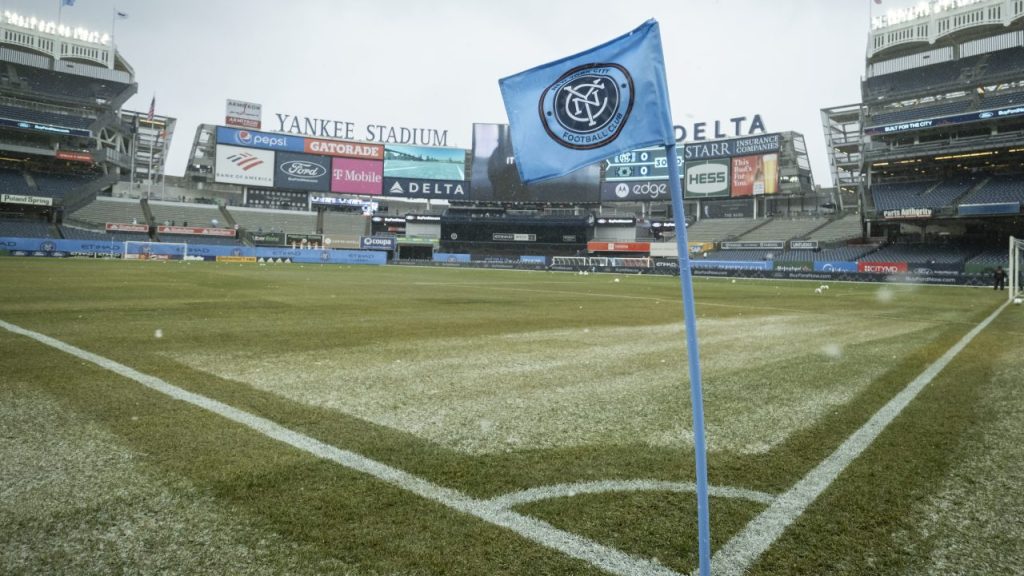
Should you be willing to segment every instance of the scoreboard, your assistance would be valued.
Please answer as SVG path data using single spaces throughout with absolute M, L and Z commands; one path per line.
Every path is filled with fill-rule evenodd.
M 666 151 L 664 147 L 656 147 L 658 146 L 625 152 L 605 160 L 605 182 L 616 182 L 650 180 L 668 180 L 669 176 Z M 677 165 L 682 172 L 683 160 L 681 149 L 677 153 Z

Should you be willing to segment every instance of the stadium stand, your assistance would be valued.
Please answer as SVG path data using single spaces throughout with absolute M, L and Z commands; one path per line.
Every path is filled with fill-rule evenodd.
M 897 98 L 898 96 L 939 90 L 945 87 L 960 85 L 961 77 L 968 71 L 973 70 L 982 60 L 980 56 L 977 56 L 956 61 L 951 61 L 894 73 L 880 75 L 869 78 L 863 83 L 863 93 L 864 101 L 868 102 L 884 98 Z
M 149 200 L 149 206 L 156 226 L 168 224 L 182 226 L 194 226 L 205 227 L 223 225 L 223 217 L 217 205 L 204 204 L 189 204 Z M 217 220 L 217 225 L 212 223 Z
M 838 219 L 830 221 L 828 224 L 814 231 L 808 237 L 808 239 L 815 240 L 822 244 L 848 240 L 861 237 L 862 231 L 862 223 L 860 217 L 854 214 L 848 214 Z
M 30 194 L 34 193 L 25 177 L 22 171 L 9 168 L 0 168 L 0 191 L 9 194 Z
M 687 236 L 690 241 L 701 242 L 718 242 L 737 238 L 766 223 L 768 221 L 746 218 L 724 218 L 720 219 L 704 219 L 691 224 L 687 229 Z
M 338 242 L 344 245 L 358 245 L 361 236 L 369 235 L 370 225 L 368 219 L 360 214 L 343 212 L 325 212 L 323 219 L 323 235 L 331 239 L 333 243 Z
M 1019 74 L 1021 63 L 1024 62 L 1024 48 L 1020 47 L 1016 47 L 989 53 L 984 61 L 982 68 L 983 72 L 976 80 L 983 82 L 999 80 L 1004 79 L 1007 75 L 1014 76 Z
M 316 234 L 316 214 L 307 212 L 270 210 L 238 207 L 231 207 L 229 211 L 234 220 L 243 228 L 249 231 L 283 231 L 288 233 L 309 234 Z
M 978 204 L 1012 202 L 1024 202 L 1024 174 L 1014 176 L 994 176 L 981 186 L 965 196 L 960 203 L 965 204 Z
M 979 183 L 979 178 L 971 176 L 964 176 L 962 177 L 943 181 L 938 184 L 924 193 L 919 197 L 917 207 L 930 208 L 940 208 L 953 205 L 956 200 L 966 193 L 973 187 Z
M 766 261 L 780 258 L 783 254 L 783 250 L 768 250 L 742 249 L 740 250 L 715 250 L 706 252 L 706 259 L 711 260 L 746 261 Z
M 892 124 L 914 120 L 933 118 L 966 112 L 971 106 L 973 102 L 969 99 L 963 99 L 934 105 L 909 107 L 898 110 L 878 112 L 872 115 L 869 124 L 876 125 Z
M 983 98 L 978 106 L 979 110 L 993 109 L 1016 105 L 1024 104 L 1024 92 L 1016 91 L 1004 92 L 987 95 Z
M 129 85 L 111 80 L 92 78 L 72 74 L 53 72 L 31 66 L 8 63 L 4 75 L 7 79 L 8 88 L 19 89 L 29 94 L 44 95 L 52 99 L 80 102 L 84 104 L 97 105 L 97 100 L 105 102 L 114 100 L 130 88 Z
M 994 267 L 995 266 L 1008 266 L 1008 252 L 1005 250 L 987 249 L 975 255 L 968 260 L 965 265 L 973 265 Z
M 17 219 L 0 219 L 0 237 L 21 237 L 44 238 L 60 238 L 53 226 L 45 222 L 35 220 Z
M 879 246 L 870 244 L 862 245 L 850 245 L 820 250 L 813 259 L 823 261 L 845 261 L 849 262 L 856 261 L 878 250 Z
M 912 207 L 919 207 L 920 196 L 938 183 L 934 181 L 924 181 L 922 182 L 900 182 L 884 184 L 877 184 L 872 187 L 872 193 L 876 209 L 880 211 Z
M 923 94 L 936 94 L 943 91 L 962 90 L 965 85 L 989 85 L 1012 77 L 1019 72 L 1020 63 L 1024 61 L 1024 48 L 1016 47 L 892 73 L 879 75 L 866 79 L 862 86 L 864 101 L 869 102 L 885 99 L 895 99 Z
M 147 233 L 111 232 L 89 229 L 63 224 L 58 227 L 63 238 L 67 239 L 82 240 L 93 240 L 122 242 L 127 240 L 136 241 L 150 241 L 151 239 Z
M 892 244 L 881 248 L 876 252 L 871 254 L 869 260 L 876 261 L 906 262 L 917 265 L 938 263 L 943 264 L 962 264 L 974 254 L 969 248 L 952 245 L 902 244 Z
M 76 221 L 83 224 L 102 227 L 107 223 L 146 223 L 146 217 L 139 200 L 104 197 L 97 197 L 94 201 L 84 206 L 65 218 L 72 222 Z
M 812 218 L 792 219 L 776 217 L 770 220 L 765 224 L 741 236 L 739 240 L 761 241 L 780 240 L 787 241 L 791 239 L 802 238 L 828 221 L 822 218 Z
M 165 234 L 160 236 L 161 241 L 166 242 L 170 242 L 207 245 L 234 246 L 239 246 L 243 245 L 242 240 L 237 238 L 197 235 L 173 235 Z
M 31 172 L 30 176 L 35 181 L 39 195 L 55 198 L 63 198 L 69 194 L 73 193 L 89 183 L 97 179 L 97 175 L 81 175 L 68 173 L 62 174 Z
M 64 114 L 48 111 L 34 109 L 24 106 L 15 106 L 7 104 L 0 104 L 0 117 L 15 120 L 23 120 L 37 123 L 70 128 L 87 129 L 96 118 L 87 117 L 80 115 Z

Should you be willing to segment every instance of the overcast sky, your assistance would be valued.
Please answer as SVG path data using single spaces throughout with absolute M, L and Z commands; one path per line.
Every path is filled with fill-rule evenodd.
M 498 78 L 583 50 L 627 32 L 652 17 L 660 21 L 674 121 L 692 131 L 692 124 L 760 114 L 768 132 L 793 130 L 805 134 L 816 183 L 827 187 L 831 182 L 820 119 L 820 108 L 859 102 L 859 80 L 862 75 L 870 11 L 912 5 L 914 0 L 887 0 L 879 7 L 870 0 L 569 0 L 248 0 L 244 2 L 220 0 L 79 0 L 62 11 L 62 23 L 110 32 L 114 8 L 129 15 L 116 23 L 115 44 L 135 70 L 139 90 L 125 108 L 146 111 L 155 94 L 157 113 L 179 119 L 166 172 L 182 175 L 197 124 L 224 124 L 225 98 L 261 103 L 265 129 L 276 127 L 275 113 L 314 117 L 356 123 L 358 134 L 371 124 L 448 130 L 448 146 L 471 148 L 473 122 L 507 122 L 497 83 Z M 59 0 L 0 0 L 3 9 L 55 21 Z

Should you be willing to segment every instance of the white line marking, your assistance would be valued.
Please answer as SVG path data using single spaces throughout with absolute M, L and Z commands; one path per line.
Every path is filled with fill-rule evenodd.
M 712 563 L 715 576 L 743 576 L 754 563 L 806 509 L 880 434 L 918 394 L 928 384 L 983 330 L 1007 307 L 1009 303 L 1004 303 L 912 381 L 845 441 L 839 448 L 777 499 L 714 555 Z
M 235 422 L 302 451 L 374 477 L 387 483 L 487 522 L 510 530 L 529 540 L 590 564 L 609 573 L 621 576 L 651 575 L 658 576 L 681 576 L 672 570 L 653 560 L 639 558 L 554 527 L 547 523 L 506 509 L 489 501 L 475 499 L 456 490 L 439 486 L 424 479 L 350 451 L 339 449 L 265 419 L 204 396 L 176 387 L 154 376 L 148 375 L 109 359 L 86 351 L 51 337 L 0 320 L 0 327 L 89 362 L 178 400 L 186 402 Z
M 695 483 L 648 480 L 609 480 L 544 486 L 507 494 L 489 500 L 490 503 L 506 508 L 547 499 L 563 497 L 571 497 L 583 494 L 594 494 L 612 492 L 658 491 L 682 493 L 696 493 Z M 716 497 L 743 499 L 764 504 L 771 504 L 775 499 L 774 495 L 742 488 L 709 486 L 709 495 Z

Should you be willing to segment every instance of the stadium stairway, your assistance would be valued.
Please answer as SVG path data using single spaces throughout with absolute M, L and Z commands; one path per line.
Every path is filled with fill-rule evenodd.
M 975 192 L 985 187 L 993 179 L 990 177 L 986 177 L 977 182 L 964 193 L 957 197 L 951 204 L 954 208 L 959 206 L 963 200 L 968 198 Z
M 86 183 L 72 194 L 65 195 L 63 204 L 65 213 L 71 213 L 93 202 L 100 192 L 111 187 L 120 180 L 120 175 L 113 173 L 109 173 Z
M 823 228 L 833 223 L 833 222 L 839 218 L 824 218 L 821 224 L 807 231 L 796 239 L 804 240 L 812 238 L 814 234 Z
M 237 226 L 237 223 L 233 216 L 229 211 L 225 205 L 222 204 L 218 206 L 220 212 L 224 219 L 226 225 L 233 228 Z
M 155 219 L 150 206 L 149 205 L 148 199 L 142 198 L 140 202 L 147 224 L 152 227 L 155 226 Z

